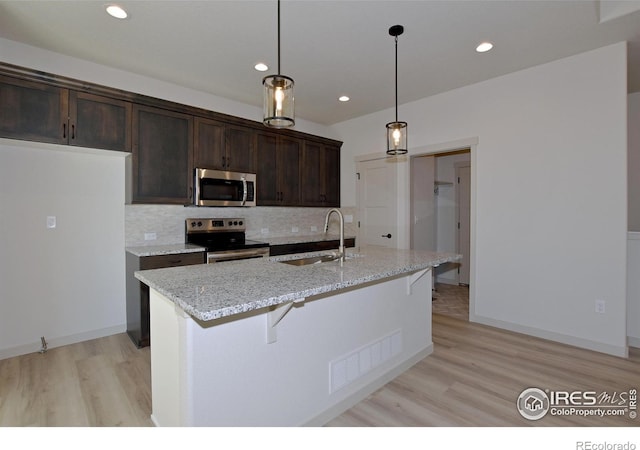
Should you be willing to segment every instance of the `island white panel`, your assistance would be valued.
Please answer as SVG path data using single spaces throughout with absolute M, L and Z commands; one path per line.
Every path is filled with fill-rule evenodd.
M 267 343 L 267 309 L 203 323 L 181 313 L 174 304 L 152 289 L 151 298 L 153 413 L 156 424 L 162 426 L 282 426 L 321 425 L 342 412 L 427 355 L 432 351 L 431 328 L 431 276 L 422 277 L 408 290 L 409 275 L 334 293 L 309 298 L 304 303 L 296 304 L 278 324 L 276 343 Z M 342 388 L 331 392 L 331 363 L 389 336 L 395 336 L 400 332 L 401 346 L 396 344 L 396 354 L 353 379 L 348 380 Z
M 627 256 L 628 260 L 627 271 L 627 333 L 629 346 L 640 347 L 640 232 L 628 232 L 628 249 Z

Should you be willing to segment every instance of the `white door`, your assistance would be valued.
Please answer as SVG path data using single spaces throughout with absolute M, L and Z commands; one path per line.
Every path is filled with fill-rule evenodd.
M 360 245 L 374 245 L 397 248 L 398 239 L 397 216 L 397 163 L 393 157 L 373 160 L 356 162 L 356 170 L 358 174 L 357 183 L 357 205 L 360 230 L 359 237 Z
M 471 169 L 470 165 L 462 164 L 456 164 L 456 178 L 457 220 L 458 224 L 457 237 L 457 253 L 461 253 L 463 257 L 460 262 L 458 278 L 458 283 L 461 284 L 469 285 L 470 273 L 470 226 L 471 178 Z

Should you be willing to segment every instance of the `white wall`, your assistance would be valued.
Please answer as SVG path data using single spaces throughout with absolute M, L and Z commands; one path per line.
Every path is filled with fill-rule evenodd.
M 475 258 L 472 250 L 471 319 L 569 343 L 621 355 L 626 353 L 626 309 L 627 149 L 626 42 L 610 46 L 525 70 L 400 106 L 399 117 L 409 123 L 409 146 L 414 148 L 477 137 L 478 145 L 472 153 L 472 187 L 475 191 L 475 207 L 472 211 L 472 246 L 475 238 Z M 352 156 L 384 150 L 385 142 L 378 137 L 394 111 L 390 109 L 335 125 L 343 146 L 343 179 L 353 171 Z M 343 185 L 343 205 L 355 204 L 355 184 Z M 606 300 L 606 314 L 595 314 L 595 299 Z
M 40 349 L 40 337 L 44 336 L 52 347 L 124 331 L 126 321 L 124 295 L 124 154 L 116 152 L 75 153 L 63 151 L 56 145 L 46 146 L 0 138 L 0 359 Z M 56 216 L 57 226 L 53 229 L 46 228 L 46 216 Z
M 628 95 L 628 187 L 629 191 L 628 204 L 628 231 L 640 232 L 640 92 Z

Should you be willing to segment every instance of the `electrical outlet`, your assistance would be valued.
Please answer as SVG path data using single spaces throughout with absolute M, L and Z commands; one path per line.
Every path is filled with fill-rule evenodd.
M 56 222 L 56 216 L 47 216 L 46 219 L 46 227 L 50 229 L 52 229 L 56 228 L 57 223 Z
M 595 302 L 595 312 L 597 313 L 604 314 L 606 309 L 605 306 L 605 301 L 603 300 L 597 299 Z
M 293 228 L 292 226 L 291 232 L 295 233 L 299 232 L 299 228 L 295 226 Z
M 317 232 L 318 230 L 317 226 L 313 225 L 315 226 L 311 226 L 311 232 Z
M 270 234 L 269 233 L 269 229 L 267 228 L 262 228 L 261 230 L 261 234 L 264 235 Z
M 151 232 L 149 233 L 144 233 L 144 237 L 145 241 L 154 240 L 158 239 L 157 238 L 157 236 L 155 232 Z
M 353 223 L 353 215 L 345 215 L 344 218 L 344 222 L 347 223 Z

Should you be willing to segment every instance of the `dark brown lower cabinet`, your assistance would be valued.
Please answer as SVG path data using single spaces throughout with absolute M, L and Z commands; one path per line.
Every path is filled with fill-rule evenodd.
M 205 251 L 202 252 L 140 257 L 126 251 L 126 300 L 127 332 L 132 341 L 138 348 L 145 347 L 150 345 L 149 287 L 135 278 L 134 271 L 200 264 L 205 263 Z

